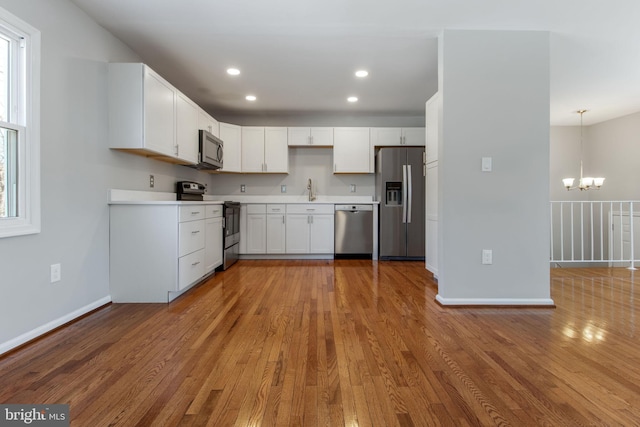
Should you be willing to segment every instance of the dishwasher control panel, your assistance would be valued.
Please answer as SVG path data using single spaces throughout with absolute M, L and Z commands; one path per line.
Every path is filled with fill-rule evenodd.
M 335 210 L 338 211 L 371 211 L 373 210 L 373 206 L 369 204 L 367 205 L 350 205 L 343 204 L 339 205 L 335 205 Z

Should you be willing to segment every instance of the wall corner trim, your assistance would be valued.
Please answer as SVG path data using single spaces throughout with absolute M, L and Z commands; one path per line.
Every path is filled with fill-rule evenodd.
M 19 346 L 39 337 L 56 328 L 74 320 L 87 313 L 111 302 L 111 296 L 106 296 L 63 316 L 53 320 L 32 330 L 27 332 L 8 341 L 0 343 L 0 356 L 9 351 Z

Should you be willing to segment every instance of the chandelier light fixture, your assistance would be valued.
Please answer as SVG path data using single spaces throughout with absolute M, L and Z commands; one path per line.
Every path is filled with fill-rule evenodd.
M 580 114 L 580 176 L 578 186 L 573 186 L 575 179 L 573 178 L 566 178 L 562 179 L 564 187 L 568 190 L 578 189 L 582 191 L 586 190 L 595 189 L 599 190 L 603 184 L 605 179 L 604 177 L 599 177 L 595 178 L 591 177 L 583 177 L 583 114 L 588 110 L 578 110 L 577 113 Z

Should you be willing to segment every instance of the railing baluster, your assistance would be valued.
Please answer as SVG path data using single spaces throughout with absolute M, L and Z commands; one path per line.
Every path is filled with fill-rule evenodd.
M 571 203 L 571 210 L 570 208 L 571 215 L 570 219 L 571 231 L 570 238 L 571 236 L 571 260 L 575 262 L 574 249 L 575 245 L 574 236 L 574 205 L 575 204 Z
M 631 270 L 635 270 L 635 264 L 634 241 L 634 216 L 633 201 L 630 201 L 629 203 L 630 233 L 630 257 L 631 261 L 629 269 Z
M 603 232 L 603 204 L 604 203 L 600 202 L 600 250 L 601 260 L 604 260 L 604 245 L 603 241 L 604 237 Z
M 584 202 L 580 202 L 580 229 L 581 257 L 581 261 L 584 261 Z
M 591 224 L 591 261 L 595 260 L 594 259 L 593 252 L 593 231 L 594 233 L 593 224 L 593 202 L 591 202 L 590 204 L 589 202 L 589 207 L 591 210 L 591 218 L 590 216 Z
M 623 228 L 624 230 L 622 213 L 623 205 L 620 201 L 619 206 L 620 226 L 619 225 L 620 233 L 620 261 L 624 261 L 624 255 L 623 236 Z
M 550 237 L 551 235 L 550 242 L 550 261 L 554 261 L 554 242 L 553 223 L 553 219 L 554 221 L 553 214 L 553 203 L 550 203 Z
M 564 205 L 561 201 L 560 206 L 560 235 L 561 255 L 561 261 L 564 261 L 564 218 L 563 209 Z

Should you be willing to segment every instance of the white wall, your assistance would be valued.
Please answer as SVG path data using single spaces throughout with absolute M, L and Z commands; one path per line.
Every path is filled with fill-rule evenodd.
M 136 54 L 88 17 L 68 0 L 0 0 L 0 6 L 39 29 L 42 34 L 41 79 L 41 178 L 42 232 L 35 235 L 0 239 L 0 353 L 97 304 L 103 303 L 109 297 L 108 226 L 107 190 L 111 188 L 148 189 L 149 173 L 155 174 L 157 191 L 174 191 L 175 180 L 182 178 L 201 178 L 211 182 L 208 176 L 189 169 L 109 150 L 107 139 L 107 61 L 139 61 Z M 62 281 L 55 284 L 49 282 L 49 266 L 54 263 L 62 263 Z
M 575 190 L 567 191 L 563 185 L 562 179 L 572 177 L 576 179 L 575 183 L 578 183 L 580 168 L 580 130 L 579 126 L 557 126 L 550 128 L 550 200 L 584 200 L 586 193 Z M 585 149 L 587 148 L 586 133 L 585 127 Z
M 562 189 L 561 178 L 568 177 L 579 178 L 580 147 L 580 126 L 551 127 L 550 186 L 551 200 L 640 200 L 640 170 L 638 166 L 640 157 L 640 113 L 629 115 L 584 127 L 584 176 L 604 176 L 606 180 L 602 188 L 597 191 L 591 190 L 582 192 L 575 190 L 568 192 Z
M 444 304 L 527 304 L 550 304 L 549 263 L 549 34 L 545 32 L 507 31 L 469 31 L 446 30 L 440 39 L 440 91 L 443 98 L 442 140 L 439 149 L 439 217 L 441 221 L 439 239 L 439 301 Z M 481 172 L 481 157 L 493 157 L 493 173 Z M 493 265 L 481 265 L 482 249 L 493 249 Z
M 587 128 L 588 142 L 585 148 L 588 158 L 588 167 L 585 161 L 585 172 L 592 176 L 602 176 L 606 178 L 605 183 L 599 191 L 589 191 L 589 196 L 594 200 L 640 200 L 640 113 L 626 116 L 592 125 Z

